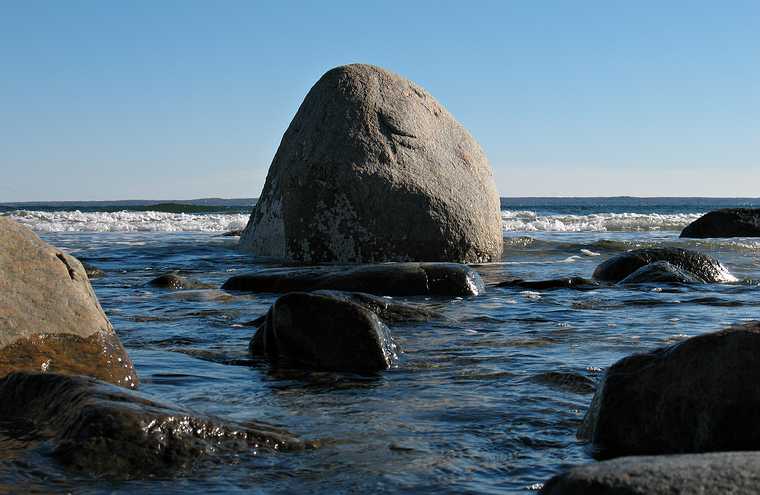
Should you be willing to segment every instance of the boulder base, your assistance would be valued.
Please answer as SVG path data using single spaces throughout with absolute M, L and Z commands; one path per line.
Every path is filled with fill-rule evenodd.
M 502 231 L 499 199 L 488 160 L 477 142 L 429 93 L 409 80 L 376 66 L 355 64 L 330 69 L 311 89 L 284 135 L 270 168 L 263 190 L 240 240 L 241 246 L 257 255 L 309 263 L 327 262 L 360 263 L 387 261 L 435 261 L 484 262 L 501 259 Z
M 89 375 L 112 383 L 132 388 L 137 386 L 138 380 L 130 359 L 101 308 L 89 282 L 85 269 L 77 259 L 43 242 L 29 229 L 5 217 L 0 218 L 0 378 L 13 371 L 48 372 Z

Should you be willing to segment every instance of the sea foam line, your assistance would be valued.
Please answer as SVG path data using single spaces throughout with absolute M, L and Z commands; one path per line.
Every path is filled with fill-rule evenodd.
M 43 211 L 18 210 L 10 213 L 11 218 L 39 232 L 222 232 L 244 228 L 249 215 L 239 214 L 201 214 L 173 213 L 148 211 L 134 212 L 128 211 L 108 212 L 55 211 L 51 212 Z
M 541 215 L 533 211 L 521 210 L 516 211 L 508 210 L 502 212 L 502 224 L 504 232 L 534 232 L 538 231 L 559 232 L 606 232 L 671 231 L 679 231 L 702 215 L 701 213 L 679 213 L 669 214 L 647 213 L 599 213 L 584 215 L 572 215 L 568 214 L 554 215 Z

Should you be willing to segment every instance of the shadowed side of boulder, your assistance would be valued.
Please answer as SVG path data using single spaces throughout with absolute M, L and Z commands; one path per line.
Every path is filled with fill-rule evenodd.
M 724 452 L 720 453 L 660 456 L 633 456 L 575 467 L 549 480 L 540 492 L 545 495 L 581 495 L 642 494 L 654 495 L 693 494 L 725 494 L 746 495 L 755 494 L 760 483 L 760 452 Z
M 397 351 L 389 330 L 372 311 L 347 299 L 326 294 L 296 292 L 287 294 L 279 298 L 270 309 L 263 324 L 259 328 L 250 343 L 251 354 L 264 355 L 274 362 L 281 361 L 303 367 L 317 369 L 362 372 L 373 372 L 387 369 L 397 361 Z
M 14 371 L 51 372 L 70 374 L 83 374 L 128 387 L 136 387 L 138 382 L 130 359 L 101 308 L 89 282 L 85 269 L 77 259 L 43 242 L 29 229 L 5 217 L 0 217 L 0 322 L 0 377 Z
M 98 475 L 126 478 L 169 474 L 173 470 L 191 468 L 198 458 L 242 452 L 293 450 L 303 449 L 306 445 L 286 432 L 266 425 L 242 425 L 198 415 L 174 405 L 157 402 L 147 396 L 86 377 L 51 374 L 13 373 L 0 380 L 0 417 L 9 422 L 22 422 L 28 426 L 25 435 L 51 443 L 54 458 L 68 467 Z
M 740 237 L 760 237 L 760 208 L 729 208 L 709 212 L 687 226 L 681 233 L 680 238 L 717 238 Z
M 281 293 L 295 291 L 334 290 L 393 296 L 433 295 L 463 297 L 477 295 L 485 290 L 482 280 L 477 272 L 468 266 L 454 263 L 388 263 L 383 264 L 352 266 L 348 267 L 328 266 L 297 268 L 278 268 L 259 271 L 230 278 L 221 288 L 228 290 Z
M 311 263 L 329 262 L 364 263 L 387 261 L 433 261 L 486 262 L 500 259 L 502 248 L 500 204 L 489 162 L 475 139 L 427 91 L 401 76 L 371 65 L 355 64 L 332 68 L 312 87 L 285 133 L 271 165 L 261 195 L 242 234 L 240 246 L 260 256 Z
M 760 426 L 756 420 L 760 415 L 760 389 L 757 384 L 760 377 L 760 323 L 755 322 L 713 333 L 696 336 L 673 346 L 624 358 L 609 368 L 597 390 L 578 434 L 581 439 L 591 441 L 598 457 L 740 450 L 760 450 Z

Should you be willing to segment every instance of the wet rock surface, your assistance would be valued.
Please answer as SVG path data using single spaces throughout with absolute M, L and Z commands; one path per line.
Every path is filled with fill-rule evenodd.
M 128 478 L 170 474 L 175 470 L 192 468 L 197 460 L 212 456 L 219 458 L 229 454 L 300 450 L 313 445 L 300 441 L 286 432 L 267 425 L 244 425 L 227 422 L 217 418 L 198 415 L 174 405 L 157 402 L 145 395 L 87 377 L 49 374 L 13 373 L 0 380 L 0 416 L 5 424 L 25 425 L 12 431 L 2 431 L 4 436 L 22 435 L 26 441 L 46 442 L 55 459 L 69 468 L 100 476 Z
M 478 295 L 485 290 L 483 283 L 478 273 L 466 265 L 451 263 L 389 263 L 345 267 L 329 266 L 294 268 L 274 268 L 232 277 L 222 287 L 222 289 L 255 292 L 282 293 L 296 291 L 312 291 L 321 289 L 368 293 L 376 295 L 399 296 L 429 295 L 462 297 Z
M 716 332 L 696 336 L 675 345 L 624 358 L 609 368 L 597 390 L 578 434 L 579 438 L 591 442 L 598 457 L 741 450 L 760 450 L 760 429 L 756 420 L 760 415 L 760 388 L 756 387 L 760 376 L 760 323 L 754 322 Z
M 760 452 L 725 452 L 721 453 L 656 456 L 632 456 L 573 468 L 549 480 L 540 492 L 545 495 L 580 495 L 641 494 L 662 495 L 685 494 L 755 494 L 760 483 Z
M 210 288 L 211 286 L 207 284 L 204 284 L 196 280 L 185 277 L 175 273 L 166 273 L 168 274 L 163 274 L 151 280 L 148 284 L 149 286 L 157 288 L 162 288 L 179 290 L 184 289 L 195 289 Z
M 649 248 L 629 251 L 615 256 L 598 265 L 593 274 L 594 279 L 601 282 L 618 283 L 641 268 L 651 263 L 662 261 L 666 262 L 697 280 L 708 283 L 732 282 L 737 280 L 720 262 L 709 256 L 693 251 L 677 248 Z
M 716 238 L 739 237 L 760 237 L 760 208 L 728 208 L 709 212 L 690 224 L 681 231 L 680 238 Z
M 14 371 L 50 372 L 88 375 L 113 383 L 132 388 L 137 386 L 138 380 L 130 359 L 100 306 L 81 263 L 75 258 L 42 241 L 28 229 L 5 217 L 0 217 L 0 320 L 0 377 Z
M 703 280 L 677 267 L 666 261 L 658 261 L 643 266 L 620 281 L 619 285 L 635 284 L 658 283 L 681 284 L 686 284 L 703 283 Z
M 389 330 L 373 311 L 350 300 L 350 296 L 338 296 L 322 293 L 288 293 L 279 298 L 268 311 L 266 318 L 250 342 L 251 354 L 266 356 L 272 361 L 315 369 L 362 372 L 374 372 L 387 369 L 397 361 L 397 351 Z
M 403 77 L 372 65 L 352 64 L 329 70 L 311 89 L 285 133 L 271 165 L 263 191 L 242 234 L 240 246 L 260 256 L 311 263 L 328 262 L 352 263 L 388 261 L 436 261 L 481 262 L 500 260 L 502 246 L 500 203 L 490 166 L 484 152 L 465 128 L 425 90 Z

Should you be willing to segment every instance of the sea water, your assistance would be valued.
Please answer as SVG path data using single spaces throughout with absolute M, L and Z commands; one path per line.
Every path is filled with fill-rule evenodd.
M 471 298 L 397 298 L 430 306 L 439 315 L 429 322 L 392 325 L 391 330 L 402 351 L 398 367 L 372 376 L 273 368 L 246 353 L 253 328 L 245 324 L 266 312 L 276 296 L 267 294 L 233 294 L 216 289 L 175 291 L 151 288 L 145 283 L 163 272 L 175 271 L 218 287 L 232 275 L 272 267 L 236 249 L 237 238 L 219 235 L 245 225 L 250 207 L 244 206 L 208 211 L 146 211 L 86 206 L 6 208 L 4 213 L 35 230 L 43 239 L 105 271 L 107 275 L 92 281 L 96 294 L 135 363 L 144 392 L 194 410 L 241 422 L 256 421 L 280 426 L 303 438 L 321 440 L 322 448 L 299 453 L 249 454 L 200 460 L 192 469 L 149 479 L 98 479 L 62 468 L 43 451 L 26 449 L 23 441 L 0 434 L 0 492 L 131 493 L 368 493 L 521 493 L 539 489 L 545 480 L 571 466 L 593 462 L 587 447 L 576 439 L 576 432 L 604 369 L 627 354 L 646 351 L 760 316 L 760 239 L 681 240 L 679 230 L 708 210 L 730 206 L 759 206 L 760 201 L 747 199 L 619 198 L 565 199 L 503 199 L 502 204 L 505 250 L 502 261 L 476 267 L 488 285 L 512 278 L 535 280 L 575 276 L 590 278 L 596 264 L 626 250 L 643 247 L 672 246 L 698 250 L 718 258 L 740 281 L 724 285 L 613 287 L 587 291 L 488 287 L 486 294 Z

